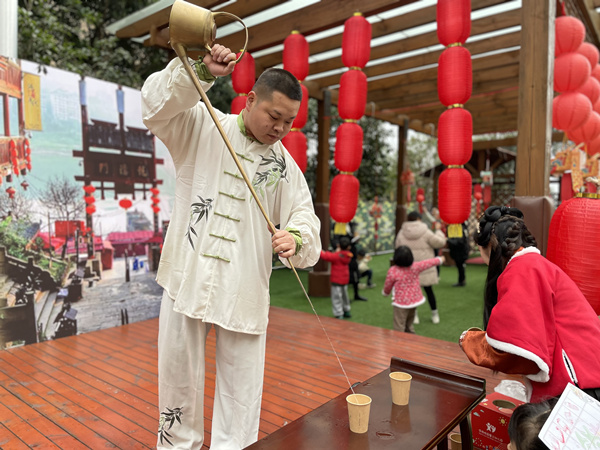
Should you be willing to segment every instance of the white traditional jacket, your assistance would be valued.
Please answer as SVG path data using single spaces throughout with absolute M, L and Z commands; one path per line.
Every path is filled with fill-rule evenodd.
M 174 301 L 174 310 L 190 317 L 216 324 L 229 330 L 252 334 L 264 334 L 267 328 L 269 301 L 269 283 L 272 267 L 271 235 L 265 220 L 241 175 L 206 107 L 179 59 L 173 59 L 165 69 L 150 76 L 142 88 L 143 123 L 166 145 L 173 159 L 176 171 L 175 202 L 157 274 L 157 281 Z M 310 193 L 303 174 L 282 144 L 265 145 L 245 135 L 241 118 L 216 111 L 222 126 L 272 223 L 278 227 L 299 230 L 303 245 L 291 260 L 295 267 L 310 267 L 318 261 L 321 248 L 319 233 L 321 223 L 314 212 Z M 201 82 L 206 91 L 212 84 Z

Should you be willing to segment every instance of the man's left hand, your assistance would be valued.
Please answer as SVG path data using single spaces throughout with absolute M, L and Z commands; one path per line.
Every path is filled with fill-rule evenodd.
M 285 258 L 289 258 L 295 254 L 296 248 L 296 243 L 294 238 L 288 231 L 284 230 L 277 230 L 275 234 L 272 235 L 272 247 L 274 251 L 281 257 Z

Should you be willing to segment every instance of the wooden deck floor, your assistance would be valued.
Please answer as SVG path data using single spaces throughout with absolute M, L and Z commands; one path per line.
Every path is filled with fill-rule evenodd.
M 115 448 L 127 449 L 150 448 L 155 447 L 158 415 L 157 404 L 157 354 L 156 347 L 158 319 L 145 321 L 47 342 L 0 351 L 0 448 L 8 450 L 34 448 L 52 449 Z M 272 307 L 270 315 L 260 433 L 263 437 L 346 391 L 349 387 L 322 329 L 314 315 Z M 487 379 L 487 388 L 490 393 L 503 376 L 472 365 L 456 344 L 330 318 L 323 317 L 322 320 L 352 384 L 367 379 L 388 367 L 393 356 Z M 207 346 L 208 354 L 206 388 L 208 397 L 214 392 L 214 333 L 211 332 Z M 212 411 L 212 398 L 206 400 L 205 429 L 209 430 Z

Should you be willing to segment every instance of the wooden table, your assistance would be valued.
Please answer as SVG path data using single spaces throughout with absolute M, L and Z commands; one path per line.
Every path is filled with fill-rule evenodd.
M 316 409 L 269 435 L 248 448 L 254 450 L 283 449 L 313 449 L 317 448 L 358 450 L 398 448 L 413 449 L 431 449 L 436 447 L 441 450 L 448 449 L 447 435 L 459 424 L 464 449 L 472 449 L 472 438 L 467 415 L 486 395 L 485 379 L 469 376 L 400 359 L 393 357 L 389 368 L 354 387 L 354 392 L 368 395 L 372 400 L 368 433 L 358 434 L 349 431 L 346 398 L 352 391 L 347 391 Z M 390 371 L 402 371 L 412 374 L 410 398 L 409 404 L 403 407 L 392 404 L 389 375 Z

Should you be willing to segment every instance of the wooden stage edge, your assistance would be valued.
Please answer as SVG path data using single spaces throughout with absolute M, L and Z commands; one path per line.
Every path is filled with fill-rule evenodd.
M 46 342 L 0 351 L 0 448 L 15 450 L 37 447 L 47 449 L 119 448 L 124 449 L 154 448 L 158 425 L 157 394 L 157 348 L 158 318 L 144 321 Z M 265 375 L 259 438 L 266 436 L 349 389 L 348 384 L 323 330 L 313 314 L 271 307 L 268 333 Z M 322 322 L 352 384 L 366 380 L 389 367 L 391 356 L 486 379 L 488 393 L 506 376 L 471 364 L 457 344 L 321 316 Z M 204 449 L 210 444 L 210 427 L 214 387 L 214 361 L 215 339 L 211 331 L 207 345 L 208 360 L 207 364 L 205 418 L 206 440 Z

